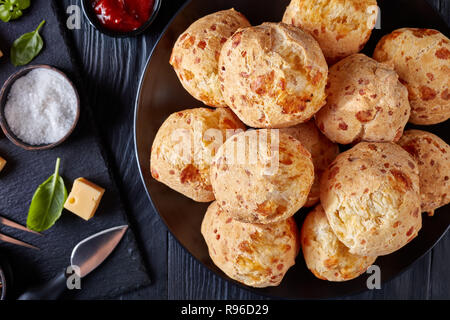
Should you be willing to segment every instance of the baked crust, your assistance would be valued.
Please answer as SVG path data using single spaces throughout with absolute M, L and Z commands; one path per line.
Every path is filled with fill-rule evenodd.
M 361 51 L 370 37 L 372 30 L 375 26 L 378 13 L 377 0 L 292 0 L 286 10 L 283 18 L 283 22 L 296 26 L 310 33 L 319 43 L 328 62 L 332 64 L 350 55 Z
M 356 278 L 367 270 L 375 261 L 377 257 L 364 256 L 360 256 L 350 253 L 348 248 L 341 242 L 337 238 L 329 224 L 327 217 L 320 203 L 308 214 L 303 224 L 301 231 L 301 243 L 304 259 L 309 270 L 319 279 L 331 281 L 347 281 Z
M 320 199 L 320 178 L 328 166 L 336 157 L 339 153 L 339 148 L 337 144 L 333 143 L 320 132 L 313 121 L 311 121 L 293 127 L 281 129 L 280 132 L 290 135 L 299 140 L 302 144 L 311 154 L 314 167 L 314 182 L 309 193 L 307 201 L 304 205 L 304 207 L 313 207 Z
M 206 16 L 196 21 L 184 32 L 180 35 L 175 44 L 171 55 L 170 62 L 183 86 L 192 96 L 209 106 L 214 107 L 227 107 L 222 95 L 218 78 L 218 61 L 221 49 L 225 41 L 238 29 L 251 26 L 248 20 L 240 13 L 232 9 L 214 13 Z
M 295 214 L 305 203 L 314 180 L 314 168 L 310 153 L 303 146 L 298 140 L 291 136 L 281 133 L 276 130 L 262 129 L 258 130 L 250 130 L 236 135 L 228 139 L 219 149 L 211 166 L 211 181 L 215 196 L 220 206 L 237 220 L 244 222 L 265 224 L 277 222 L 288 218 Z
M 398 143 L 405 150 L 413 157 L 419 168 L 421 200 L 421 208 L 423 212 L 427 212 L 433 214 L 436 209 L 450 203 L 450 147 L 447 143 L 437 136 L 431 133 L 419 130 L 407 130 L 401 139 Z
M 244 223 L 237 221 L 220 208 L 216 201 L 209 206 L 200 229 L 208 247 L 210 256 L 214 263 L 226 274 L 231 278 L 252 287 L 266 287 L 279 285 L 288 269 L 295 264 L 295 259 L 299 251 L 299 233 L 295 222 L 292 218 L 268 225 L 261 225 Z
M 328 67 L 319 46 L 312 36 L 305 32 L 292 26 L 281 23 L 265 23 L 261 25 L 239 30 L 225 43 L 222 49 L 219 61 L 219 72 L 221 84 L 221 88 L 225 101 L 244 123 L 255 128 L 279 128 L 288 127 L 308 121 L 325 103 L 325 88 L 327 79 Z
M 443 122 L 450 118 L 450 40 L 437 30 L 412 28 L 403 28 L 394 31 L 381 39 L 374 52 L 374 59 L 392 65 L 399 75 L 402 82 L 408 89 L 411 108 L 411 116 L 409 120 L 413 124 L 429 125 Z
M 342 60 L 330 68 L 327 90 L 327 104 L 315 115 L 317 127 L 332 141 L 342 144 L 349 144 L 354 142 L 365 141 L 375 142 L 398 141 L 401 136 L 410 116 L 410 108 L 407 89 L 400 82 L 397 74 L 390 66 L 376 61 L 362 54 L 354 54 Z
M 245 130 L 245 125 L 227 108 L 210 109 L 206 108 L 195 108 L 174 113 L 167 118 L 160 128 L 154 140 L 151 152 L 151 173 L 153 178 L 188 197 L 199 202 L 209 202 L 215 200 L 210 180 L 210 164 L 216 151 L 225 139 L 227 134 L 232 134 L 234 130 Z M 186 148 L 186 144 L 192 146 Z
M 321 183 L 321 202 L 332 228 L 339 240 L 349 247 L 350 253 L 365 256 L 379 256 L 389 254 L 401 248 L 417 236 L 422 224 L 422 218 L 420 211 L 419 170 L 412 157 L 399 146 L 393 143 L 373 143 L 361 142 L 351 149 L 339 155 L 322 176 Z

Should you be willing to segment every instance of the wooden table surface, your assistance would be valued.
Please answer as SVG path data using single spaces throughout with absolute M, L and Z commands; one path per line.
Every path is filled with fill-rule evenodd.
M 121 299 L 265 299 L 260 296 L 225 281 L 208 270 L 188 254 L 167 230 L 157 214 L 153 212 L 140 179 L 134 150 L 133 127 L 134 103 L 140 77 L 152 48 L 166 24 L 186 0 L 163 0 L 161 10 L 151 30 L 143 36 L 123 39 L 110 38 L 94 30 L 83 16 L 81 29 L 70 31 L 83 78 L 102 138 L 108 149 L 113 171 L 120 189 L 123 194 L 133 229 L 140 244 L 153 284 L 149 287 L 122 295 Z M 346 298 L 351 299 L 450 299 L 450 233 L 447 233 L 434 249 L 397 278 L 384 284 L 380 290 L 369 291 Z M 450 23 L 450 0 L 428 0 L 444 17 Z M 71 5 L 80 5 L 81 0 L 61 0 L 61 15 Z

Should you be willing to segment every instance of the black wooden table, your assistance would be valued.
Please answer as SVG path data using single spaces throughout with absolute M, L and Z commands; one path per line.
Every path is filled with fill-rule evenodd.
M 141 37 L 122 39 L 110 38 L 93 29 L 82 16 L 81 29 L 71 31 L 76 53 L 89 97 L 103 139 L 108 149 L 113 169 L 119 188 L 123 194 L 132 225 L 143 252 L 153 283 L 150 287 L 123 295 L 121 299 L 263 299 L 265 298 L 238 287 L 223 280 L 205 268 L 185 251 L 166 229 L 159 217 L 152 209 L 140 180 L 134 151 L 133 130 L 134 103 L 140 77 L 151 50 L 167 22 L 183 4 L 186 0 L 163 0 L 160 12 L 150 31 Z M 447 233 L 434 249 L 405 272 L 391 281 L 384 284 L 381 290 L 375 290 L 349 297 L 349 299 L 450 299 L 450 233 Z M 450 23 L 450 0 L 427 0 L 447 19 Z M 62 16 L 70 5 L 80 6 L 80 0 L 54 0 L 60 2 Z

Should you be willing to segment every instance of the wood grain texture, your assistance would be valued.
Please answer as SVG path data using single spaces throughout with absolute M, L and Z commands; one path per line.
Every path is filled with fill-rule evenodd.
M 116 39 L 105 36 L 93 29 L 83 17 L 81 29 L 71 31 L 84 81 L 102 138 L 109 147 L 109 157 L 112 161 L 111 166 L 117 178 L 118 186 L 124 196 L 126 208 L 130 215 L 130 220 L 137 237 L 140 241 L 151 277 L 154 281 L 152 285 L 143 292 L 133 293 L 130 298 L 162 299 L 167 298 L 167 232 L 160 219 L 151 209 L 140 180 L 134 152 L 134 144 L 132 131 L 133 125 L 134 99 L 141 74 L 153 44 L 164 27 L 166 22 L 174 13 L 170 8 L 162 8 L 160 14 L 153 27 L 153 32 L 144 37 L 140 37 L 129 39 Z M 64 0 L 61 5 L 61 10 L 63 14 L 69 5 L 80 5 L 80 1 L 72 0 Z
M 168 286 L 173 290 L 169 290 L 169 299 L 181 300 L 192 299 L 240 299 L 244 300 L 251 299 L 264 299 L 264 297 L 239 288 L 235 285 L 228 282 L 224 281 L 208 270 L 204 267 L 181 247 L 171 234 L 169 234 L 169 252 L 168 269 L 171 271 L 168 280 Z
M 441 15 L 447 22 L 450 21 L 450 1 L 446 0 L 427 0 L 427 2 L 431 4 Z
M 90 98 L 91 105 L 95 109 L 96 119 L 100 127 L 100 131 L 109 148 L 109 154 L 120 189 L 124 196 L 135 232 L 144 252 L 153 283 L 147 288 L 121 296 L 122 299 L 259 299 L 265 298 L 225 281 L 205 268 L 181 247 L 177 241 L 169 234 L 157 215 L 153 211 L 140 181 L 134 153 L 133 133 L 132 129 L 133 123 L 134 100 L 140 76 L 142 72 L 151 49 L 165 25 L 185 1 L 181 0 L 163 1 L 160 13 L 151 30 L 143 36 L 127 39 L 115 39 L 107 37 L 94 30 L 83 17 L 81 30 L 71 31 Z M 409 299 L 450 298 L 450 276 L 447 271 L 449 263 L 450 236 L 448 233 L 435 248 L 398 277 L 384 284 L 381 290 L 369 291 L 343 299 Z M 450 5 L 448 0 L 427 0 L 437 9 L 446 20 L 450 22 Z M 62 7 L 66 8 L 70 4 L 79 4 L 79 0 L 62 0 Z
M 432 256 L 430 270 L 430 293 L 429 297 L 433 299 L 449 299 L 450 293 L 450 274 L 448 271 L 448 257 L 450 250 L 450 233 L 448 232 L 439 243 L 435 247 L 432 252 Z

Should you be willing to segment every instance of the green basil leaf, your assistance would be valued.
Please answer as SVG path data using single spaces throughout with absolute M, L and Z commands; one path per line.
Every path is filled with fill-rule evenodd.
M 30 0 L 15 0 L 17 7 L 21 10 L 23 10 L 29 8 L 31 4 Z
M 30 0 L 4 0 L 0 1 L 0 20 L 7 22 L 20 18 L 23 14 L 23 10 L 29 8 L 31 4 Z
M 45 231 L 54 225 L 56 221 L 60 218 L 65 202 L 68 196 L 66 187 L 65 187 L 63 179 L 59 175 L 59 170 L 60 160 L 58 157 L 56 164 L 55 173 L 47 179 L 44 183 L 39 186 L 34 195 L 29 209 L 27 221 L 27 227 L 32 230 L 39 232 Z
M 0 5 L 0 19 L 4 22 L 8 22 L 10 21 L 12 16 L 12 11 L 11 13 L 12 5 L 9 3 L 7 2 L 2 5 Z
M 18 9 L 17 9 L 13 11 L 11 16 L 11 20 L 14 20 L 20 18 L 23 14 L 22 10 Z
M 30 62 L 39 54 L 43 47 L 43 42 L 42 38 L 39 34 L 39 30 L 45 22 L 45 20 L 40 24 L 35 31 L 25 34 L 20 37 L 16 40 L 14 42 L 11 49 L 11 60 L 14 66 L 22 66 L 27 64 Z

